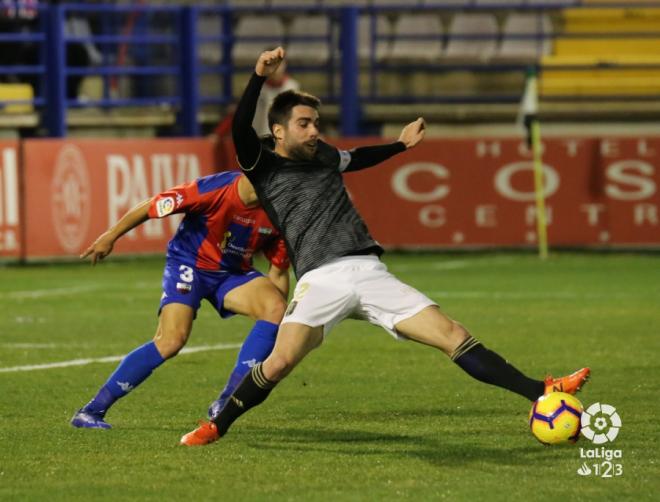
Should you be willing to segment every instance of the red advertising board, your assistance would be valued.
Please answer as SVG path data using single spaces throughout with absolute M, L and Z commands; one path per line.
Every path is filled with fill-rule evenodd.
M 206 140 L 165 139 L 161 140 L 26 140 L 20 157 L 15 142 L 0 143 L 0 257 L 23 256 L 29 258 L 74 257 L 135 204 L 167 188 L 214 171 L 214 145 Z M 346 175 L 347 188 L 375 238 L 388 247 L 460 248 L 486 246 L 532 246 L 537 242 L 531 153 L 520 139 L 448 140 L 428 139 L 411 151 L 396 156 L 377 167 Z M 544 166 L 549 241 L 551 246 L 641 246 L 660 247 L 660 169 L 660 138 L 590 138 L 582 139 L 547 139 L 544 144 Z M 162 252 L 180 220 L 172 216 L 163 220 L 150 220 L 124 237 L 116 246 L 115 253 Z M 382 138 L 336 141 L 340 149 L 383 142 Z M 19 182 L 25 186 L 23 201 L 18 201 Z M 21 215 L 25 225 L 18 227 Z
M 173 186 L 213 172 L 213 146 L 206 140 L 161 139 L 155 140 L 28 140 L 24 141 L 23 170 L 25 189 L 25 238 L 23 254 L 26 258 L 61 257 L 75 257 L 101 233 L 117 221 L 131 207 L 153 195 Z M 163 252 L 166 244 L 178 225 L 180 217 L 173 216 L 162 220 L 151 220 L 124 236 L 114 249 L 113 253 Z
M 15 141 L 8 141 L 2 140 L 0 144 L 0 258 L 16 258 L 20 256 L 20 202 L 19 179 L 20 174 L 19 157 L 19 143 Z
M 385 245 L 393 247 L 457 247 L 534 245 L 537 239 L 531 154 L 523 141 L 512 139 L 487 140 L 426 140 L 413 150 L 396 156 L 377 167 L 345 175 L 346 182 L 353 199 L 375 238 Z M 544 142 L 544 168 L 549 241 L 551 246 L 660 246 L 660 192 L 660 138 L 620 139 L 616 138 L 590 139 L 549 139 Z M 366 144 L 381 143 L 382 139 L 338 142 L 338 147 L 349 148 Z

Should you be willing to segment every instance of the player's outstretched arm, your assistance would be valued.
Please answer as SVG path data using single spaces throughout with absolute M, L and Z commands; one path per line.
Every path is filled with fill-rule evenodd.
M 425 130 L 425 123 L 423 118 L 419 118 L 404 127 L 397 142 L 388 144 L 360 147 L 352 150 L 348 152 L 344 152 L 340 155 L 341 159 L 340 167 L 342 171 L 355 171 L 374 166 L 388 159 L 394 155 L 402 152 L 417 145 L 424 138 Z M 351 159 L 347 161 L 344 159 Z
M 281 46 L 274 50 L 261 53 L 255 65 L 255 72 L 249 81 L 236 109 L 232 125 L 232 136 L 236 150 L 239 164 L 242 169 L 249 172 L 255 168 L 261 153 L 261 142 L 252 125 L 261 89 L 267 77 L 275 71 L 284 58 L 284 50 Z
M 94 266 L 98 261 L 103 259 L 111 253 L 115 242 L 126 233 L 149 219 L 148 213 L 151 201 L 151 199 L 147 199 L 130 210 L 114 225 L 96 239 L 80 256 L 81 259 L 91 257 L 91 262 Z

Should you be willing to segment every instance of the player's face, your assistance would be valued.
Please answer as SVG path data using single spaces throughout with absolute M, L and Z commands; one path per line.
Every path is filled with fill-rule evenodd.
M 291 117 L 286 128 L 283 128 L 283 146 L 287 156 L 292 159 L 297 160 L 309 160 L 313 158 L 316 152 L 319 135 L 319 116 L 318 111 L 311 107 L 302 105 L 298 105 L 292 108 Z

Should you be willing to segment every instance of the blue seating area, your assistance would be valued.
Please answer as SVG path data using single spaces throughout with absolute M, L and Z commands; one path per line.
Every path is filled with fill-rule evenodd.
M 552 54 L 553 44 L 562 36 L 557 16 L 565 7 L 594 7 L 577 0 L 369 0 L 350 2 L 339 0 L 227 0 L 223 2 L 191 2 L 179 4 L 114 3 L 40 4 L 31 1 L 27 16 L 3 11 L 0 36 L 1 53 L 29 54 L 20 60 L 0 59 L 0 114 L 34 112 L 42 134 L 55 137 L 67 135 L 68 116 L 72 110 L 166 110 L 176 118 L 166 134 L 196 137 L 203 132 L 204 110 L 225 108 L 234 101 L 260 50 L 283 43 L 289 52 L 289 69 L 305 88 L 321 96 L 325 103 L 336 106 L 340 132 L 348 136 L 364 133 L 362 109 L 369 104 L 458 103 L 511 104 L 519 101 L 526 69 Z M 660 2 L 645 2 L 646 7 L 660 7 Z M 608 1 L 606 8 L 618 6 Z M 492 85 L 482 85 L 489 78 Z

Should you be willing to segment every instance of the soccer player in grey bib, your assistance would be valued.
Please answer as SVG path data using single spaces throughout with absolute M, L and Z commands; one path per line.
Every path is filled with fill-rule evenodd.
M 372 237 L 346 192 L 342 173 L 374 166 L 396 154 L 416 146 L 425 136 L 425 123 L 421 117 L 404 127 L 397 142 L 342 151 L 319 139 L 319 99 L 306 93 L 287 91 L 277 96 L 269 112 L 269 124 L 274 145 L 261 141 L 251 126 L 261 86 L 285 57 L 282 47 L 260 54 L 253 74 L 237 107 L 232 132 L 240 167 L 252 183 L 261 202 L 271 221 L 284 237 L 298 283 L 279 330 L 273 352 L 263 363 L 255 365 L 238 386 L 224 407 L 207 422 L 181 438 L 182 445 L 200 445 L 210 443 L 223 436 L 239 416 L 265 400 L 275 385 L 288 375 L 307 354 L 322 343 L 324 337 L 335 324 L 348 317 L 366 320 L 383 328 L 396 337 L 412 340 L 441 350 L 469 375 L 483 382 L 505 388 L 533 401 L 545 393 L 559 390 L 573 394 L 583 385 L 590 372 L 586 367 L 566 377 L 538 380 L 527 377 L 496 353 L 484 347 L 459 323 L 446 316 L 433 301 L 393 276 L 379 259 L 383 250 Z

